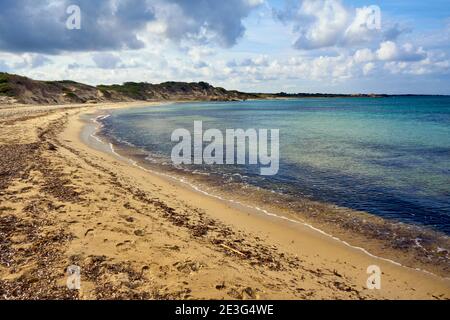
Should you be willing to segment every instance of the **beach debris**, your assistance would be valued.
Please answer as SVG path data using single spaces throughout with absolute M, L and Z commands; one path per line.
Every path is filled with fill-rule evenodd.
M 341 291 L 350 293 L 354 294 L 359 297 L 360 296 L 360 292 L 354 288 L 343 282 L 337 281 L 336 280 L 333 284 L 335 288 Z
M 338 271 L 334 269 L 333 272 L 334 275 L 338 277 L 342 277 L 341 278 L 343 277 Z
M 239 255 L 245 257 L 247 256 L 243 253 L 226 245 L 222 243 L 221 245 L 220 243 L 220 246 Z
M 209 229 L 208 226 L 203 225 L 199 225 L 192 228 L 192 233 L 194 237 L 202 237 L 207 235 Z
M 138 271 L 129 263 L 116 263 L 104 256 L 90 256 L 83 261 L 79 258 L 74 262 L 79 264 L 85 277 L 85 281 L 88 281 L 94 284 L 93 293 L 96 299 L 112 300 L 146 300 L 155 298 L 154 294 L 141 289 L 147 282 L 144 273 L 149 269 L 146 265 Z
M 69 291 L 66 287 L 59 284 L 60 275 L 58 271 L 61 258 L 61 249 L 65 243 L 71 240 L 72 236 L 61 229 L 42 231 L 49 226 L 50 220 L 37 216 L 31 221 L 14 216 L 2 216 L 0 219 L 0 267 L 7 267 L 11 275 L 17 273 L 18 277 L 6 280 L 1 278 L 0 283 L 0 297 L 3 299 L 13 300 L 34 299 L 78 299 L 78 293 Z M 17 244 L 20 239 L 20 245 Z M 23 272 L 19 273 L 21 269 Z
M 219 290 L 224 290 L 226 287 L 226 285 L 224 281 L 222 283 L 215 286 L 216 289 Z
M 250 287 L 246 287 L 242 292 L 242 296 L 244 300 L 252 299 L 253 300 L 258 299 L 258 296 L 255 290 Z
M 149 271 L 150 269 L 150 267 L 146 265 L 142 267 L 141 270 L 141 277 L 143 277 L 145 272 Z
M 178 271 L 186 273 L 194 273 L 200 271 L 200 269 L 204 268 L 205 266 L 203 263 L 196 261 L 187 260 L 183 262 L 177 262 L 172 265 L 178 270 Z
M 58 147 L 57 149 L 57 146 L 50 142 L 47 142 L 47 149 L 50 151 L 57 151 Z
M 236 288 L 232 288 L 226 293 L 230 296 L 235 299 L 242 300 L 257 300 L 261 298 L 257 292 L 261 290 L 250 288 L 252 287 L 247 287 L 243 288 L 235 287 Z
M 174 246 L 170 245 L 166 245 L 165 248 L 170 249 L 168 250 L 179 251 L 181 250 L 179 246 L 177 245 L 172 245 Z

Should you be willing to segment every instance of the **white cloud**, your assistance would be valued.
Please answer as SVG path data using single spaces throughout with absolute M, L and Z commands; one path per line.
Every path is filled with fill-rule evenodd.
M 146 30 L 150 29 L 177 43 L 186 40 L 209 43 L 225 47 L 233 47 L 244 34 L 245 28 L 243 21 L 254 10 L 262 4 L 264 0 L 229 0 L 225 1 L 209 0 L 105 0 L 101 1 L 81 0 L 71 1 L 80 6 L 82 15 L 81 28 L 75 32 L 66 28 L 66 8 L 73 3 L 69 0 L 52 0 L 40 1 L 26 0 L 14 1 L 0 0 L 0 49 L 9 52 L 58 54 L 69 51 L 76 51 L 80 52 L 130 49 L 137 50 L 145 47 Z
M 296 2 L 289 2 L 290 5 L 283 11 L 275 11 L 275 16 L 284 23 L 293 23 L 293 28 L 297 36 L 294 46 L 295 48 L 308 50 L 317 49 L 335 46 L 349 46 L 370 41 L 375 37 L 380 35 L 379 24 L 379 19 L 375 17 L 374 7 L 372 6 L 353 9 L 345 6 L 341 0 L 300 0 L 297 4 L 292 4 Z
M 210 47 L 206 46 L 197 46 L 193 45 L 191 46 L 190 46 L 185 49 L 190 57 L 195 61 L 198 62 L 216 54 L 216 50 Z
M 377 52 L 377 55 L 378 59 L 387 61 L 391 60 L 395 60 L 398 56 L 398 50 L 397 46 L 394 42 L 390 41 L 385 41 L 387 42 L 383 42 Z
M 381 11 L 377 11 L 374 9 L 378 7 L 369 7 L 356 8 L 356 12 L 353 18 L 352 22 L 345 31 L 344 37 L 342 41 L 346 44 L 356 44 L 368 42 L 375 38 L 379 34 L 381 26 Z
M 305 27 L 298 25 L 297 28 L 300 34 L 295 43 L 295 48 L 308 49 L 314 49 L 331 46 L 335 45 L 338 40 L 349 23 L 350 16 L 346 9 L 343 6 L 340 1 L 320 0 L 304 0 L 297 14 L 299 19 L 311 20 L 312 22 Z
M 370 9 L 366 7 L 356 8 L 349 7 L 344 0 L 310 0 L 296 1 L 296 5 L 275 13 L 285 24 L 273 19 L 272 8 L 262 6 L 257 15 L 252 13 L 264 0 L 231 0 L 227 1 L 207 0 L 124 0 L 125 5 L 118 11 L 83 0 L 88 5 L 86 10 L 99 10 L 97 17 L 107 16 L 116 11 L 116 26 L 131 25 L 115 36 L 115 27 L 104 37 L 100 34 L 85 41 L 78 51 L 66 50 L 66 43 L 60 39 L 58 33 L 44 33 L 51 27 L 42 29 L 47 43 L 21 41 L 22 47 L 13 46 L 16 53 L 0 53 L 0 69 L 40 79 L 69 79 L 92 84 L 135 81 L 161 82 L 170 80 L 181 81 L 206 81 L 231 89 L 262 91 L 281 91 L 296 90 L 328 91 L 334 87 L 373 91 L 390 83 L 397 85 L 396 80 L 404 78 L 409 80 L 438 79 L 450 74 L 450 63 L 448 47 L 449 29 L 431 29 L 426 33 L 417 35 L 404 21 L 387 13 L 381 30 L 373 30 L 366 24 Z M 5 29 L 0 34 L 0 40 L 6 41 L 2 48 L 6 51 L 16 43 L 14 35 L 22 36 L 23 32 L 14 33 Z M 31 38 L 40 40 L 34 35 L 42 30 L 35 30 L 26 34 Z M 145 3 L 151 6 L 151 11 L 142 11 Z M 86 32 L 95 21 L 88 21 Z M 398 37 L 407 32 L 413 33 L 407 37 Z M 134 41 L 141 44 L 132 50 Z M 94 41 L 99 36 L 104 42 Z M 110 4 L 118 0 L 106 0 Z M 412 90 L 408 84 L 405 91 Z M 297 87 L 300 82 L 306 87 Z M 48 54 L 29 53 L 34 52 L 43 52 Z M 26 0 L 25 4 L 34 2 Z
M 245 27 L 242 21 L 253 11 L 265 2 L 262 0 L 229 0 L 225 1 L 209 0 L 152 0 L 154 4 L 155 21 L 152 24 L 152 31 L 157 32 L 162 36 L 178 42 L 185 40 L 197 43 L 213 43 L 226 48 L 234 46 L 243 35 L 245 31 Z
M 437 75 L 437 74 L 448 75 L 450 74 L 450 59 L 441 59 L 432 56 L 428 56 L 427 58 L 422 60 L 416 61 L 389 61 L 384 64 L 384 69 L 389 71 L 393 75 L 401 74 L 405 74 L 419 76 L 434 74 Z
M 373 61 L 375 57 L 374 53 L 369 49 L 365 48 L 366 49 L 360 49 L 355 52 L 353 56 L 354 59 L 356 63 L 361 63 L 366 62 Z
M 363 74 L 366 76 L 370 74 L 375 67 L 375 64 L 373 62 L 369 62 L 364 65 L 362 71 L 363 69 Z
M 427 57 L 427 53 L 421 48 L 416 49 L 412 44 L 408 43 L 404 44 L 401 48 L 396 43 L 392 41 L 386 41 L 381 43 L 379 48 L 376 53 L 379 60 L 386 61 L 419 61 L 423 60 Z

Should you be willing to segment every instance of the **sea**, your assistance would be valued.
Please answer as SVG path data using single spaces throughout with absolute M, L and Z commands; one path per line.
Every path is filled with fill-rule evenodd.
M 435 231 L 448 240 L 450 233 L 450 97 L 422 96 L 400 96 L 377 98 L 312 98 L 277 100 L 262 100 L 231 102 L 196 102 L 165 104 L 158 106 L 112 110 L 100 120 L 102 127 L 99 136 L 111 140 L 118 150 L 127 150 L 127 156 L 133 156 L 148 167 L 180 176 L 199 186 L 208 192 L 242 200 L 262 199 L 281 208 L 314 212 L 313 216 L 328 215 L 327 210 L 321 211 L 305 203 L 323 203 L 332 208 L 343 208 L 347 217 L 353 212 L 363 212 L 396 225 L 414 226 L 414 228 Z M 226 129 L 279 129 L 279 172 L 272 176 L 261 176 L 259 165 L 174 165 L 171 159 L 172 150 L 177 143 L 170 140 L 174 130 L 182 128 L 194 132 L 194 121 L 202 121 L 204 130 L 217 129 L 225 134 Z M 448 248 L 436 247 L 436 252 L 448 254 Z M 420 239 L 412 235 L 410 241 L 420 246 Z

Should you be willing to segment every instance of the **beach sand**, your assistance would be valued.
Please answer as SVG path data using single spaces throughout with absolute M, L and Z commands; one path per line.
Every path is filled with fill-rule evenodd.
M 103 109 L 146 105 L 150 103 L 83 105 L 44 107 L 0 107 L 0 299 L 450 299 L 450 280 L 405 267 L 369 255 L 304 225 L 265 216 L 246 208 L 199 193 L 174 180 L 146 171 L 111 153 L 100 151 L 84 143 L 80 133 L 86 124 L 79 116 L 88 113 L 93 114 Z M 367 268 L 372 265 L 379 266 L 382 272 L 380 290 L 366 289 Z M 68 290 L 66 269 L 73 264 L 81 269 L 81 290 Z

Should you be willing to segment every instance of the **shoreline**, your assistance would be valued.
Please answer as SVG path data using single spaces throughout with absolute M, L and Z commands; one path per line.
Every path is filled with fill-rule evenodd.
M 112 154 L 116 157 L 146 172 L 178 183 L 181 188 L 187 188 L 201 195 L 235 206 L 239 209 L 264 218 L 271 218 L 289 223 L 302 225 L 353 250 L 360 251 L 369 256 L 404 268 L 421 272 L 446 280 L 450 280 L 450 276 L 446 267 L 429 270 L 430 264 L 424 264 L 414 261 L 415 257 L 413 253 L 390 249 L 388 240 L 383 240 L 375 244 L 369 243 L 378 239 L 370 239 L 362 234 L 355 238 L 351 231 L 339 226 L 329 227 L 318 221 L 307 217 L 294 210 L 286 210 L 277 206 L 270 206 L 265 203 L 239 198 L 236 193 L 217 190 L 210 191 L 209 181 L 204 185 L 197 177 L 174 171 L 167 171 L 160 167 L 155 168 L 146 161 L 141 159 L 133 154 L 135 150 L 141 151 L 138 147 L 127 145 L 127 149 L 132 149 L 127 156 L 127 150 L 122 150 L 121 143 L 105 135 L 100 136 L 103 125 L 100 121 L 109 117 L 111 113 L 102 112 L 89 120 L 96 124 L 96 130 L 89 135 L 105 147 L 103 151 Z M 338 207 L 333 204 L 321 203 L 311 200 L 310 205 L 317 203 L 326 207 L 321 214 L 326 215 L 325 209 L 332 211 L 334 207 L 345 210 L 353 215 L 363 215 L 364 221 L 372 219 L 377 223 L 396 224 L 396 223 L 369 213 Z M 415 226 L 406 224 L 405 228 L 417 228 L 417 236 L 424 232 L 437 237 L 446 237 L 446 235 L 422 226 Z M 84 139 L 85 143 L 89 145 L 89 141 Z
M 58 297 L 72 299 L 279 299 L 450 299 L 450 282 L 421 272 L 407 269 L 373 258 L 344 246 L 304 226 L 297 226 L 252 214 L 233 205 L 205 196 L 126 163 L 111 155 L 87 146 L 80 137 L 84 124 L 79 118 L 81 114 L 93 113 L 101 109 L 112 109 L 110 105 L 50 112 L 38 117 L 23 119 L 1 128 L 4 146 L 12 145 L 7 154 L 16 152 L 18 143 L 38 144 L 39 154 L 32 160 L 24 159 L 24 165 L 38 161 L 26 176 L 12 177 L 3 193 L 5 209 L 0 210 L 0 218 L 29 220 L 30 216 L 42 224 L 45 238 L 22 237 L 29 231 L 18 228 L 9 230 L 7 248 L 17 256 L 22 256 L 19 246 L 29 245 L 38 252 L 26 259 L 10 261 L 15 271 L 0 266 L 0 296 L 14 298 L 14 292 L 4 288 L 23 287 L 24 282 L 45 271 L 46 276 L 54 285 L 47 293 L 48 297 Z M 75 294 L 64 289 L 65 278 L 64 269 L 73 264 L 82 267 L 82 290 Z M 366 289 L 367 266 L 378 264 L 383 272 L 381 290 Z M 55 249 L 54 259 L 42 265 L 39 260 L 41 250 Z M 39 277 L 31 282 L 31 291 L 24 290 L 28 296 L 42 294 L 37 285 L 43 286 Z M 17 131 L 19 126 L 29 134 L 20 141 L 8 137 L 8 133 Z M 64 229 L 64 237 L 49 236 Z M 35 246 L 34 241 L 41 243 L 45 240 L 46 246 Z M 40 173 L 50 172 L 50 177 Z
M 371 258 L 395 265 L 393 266 L 404 268 L 408 271 L 418 272 L 435 278 L 439 281 L 443 280 L 450 285 L 450 277 L 443 277 L 427 270 L 408 266 L 394 260 L 373 254 L 366 249 L 350 243 L 324 231 L 310 224 L 306 221 L 300 221 L 297 219 L 292 219 L 286 216 L 267 211 L 266 209 L 253 206 L 233 199 L 225 198 L 219 195 L 209 193 L 203 190 L 198 186 L 182 177 L 169 174 L 151 169 L 139 164 L 136 160 L 126 157 L 115 150 L 115 145 L 111 142 L 104 141 L 97 135 L 100 131 L 101 123 L 96 120 L 101 120 L 101 118 L 110 116 L 102 114 L 92 119 L 96 123 L 97 127 L 95 131 L 91 136 L 103 144 L 108 145 L 111 150 L 107 151 L 117 158 L 153 176 L 161 177 L 164 179 L 173 181 L 182 188 L 188 188 L 202 197 L 207 197 L 232 206 L 241 211 L 251 212 L 258 219 L 274 218 L 274 220 L 283 220 L 289 224 L 298 224 L 310 229 L 315 232 L 327 238 L 332 241 L 335 241 L 351 250 L 357 251 Z M 266 216 L 261 218 L 261 215 Z

